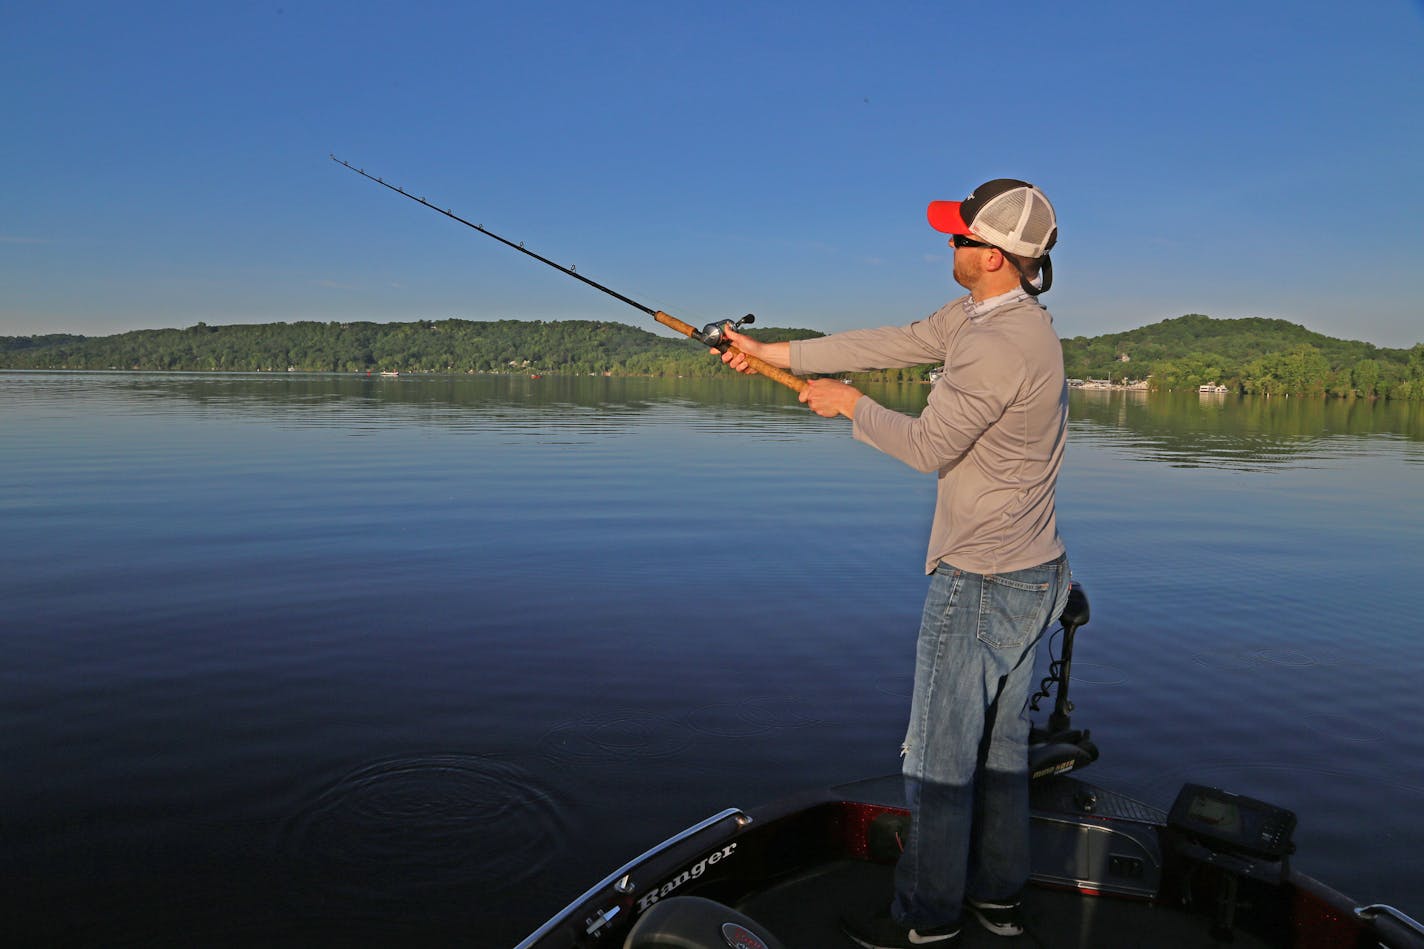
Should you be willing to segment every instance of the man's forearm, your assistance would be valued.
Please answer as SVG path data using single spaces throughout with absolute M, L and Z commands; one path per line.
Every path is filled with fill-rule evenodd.
M 790 343 L 786 341 L 759 344 L 756 351 L 751 354 L 774 366 L 784 369 L 789 369 L 791 364 L 790 355 Z

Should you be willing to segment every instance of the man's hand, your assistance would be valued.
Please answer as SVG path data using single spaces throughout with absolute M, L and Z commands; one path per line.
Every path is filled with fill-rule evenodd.
M 790 346 L 788 342 L 764 343 L 736 331 L 728 324 L 723 331 L 724 337 L 733 347 L 724 352 L 712 348 L 711 353 L 719 355 L 725 364 L 740 373 L 755 374 L 756 370 L 749 365 L 746 356 L 752 356 L 770 365 L 784 369 L 790 367 Z M 843 415 L 853 419 L 854 405 L 863 393 L 849 385 L 827 379 L 811 380 L 799 395 L 799 399 L 819 415 L 829 418 Z
M 853 419 L 855 404 L 863 394 L 853 386 L 829 379 L 817 379 L 809 382 L 798 398 L 816 413 L 824 417 L 831 418 L 842 415 Z
M 756 374 L 756 370 L 749 365 L 743 354 L 753 356 L 772 366 L 783 369 L 790 368 L 790 352 L 788 343 L 763 343 L 736 331 L 729 324 L 723 328 L 723 335 L 733 348 L 724 352 L 713 348 L 712 353 L 720 356 L 723 362 L 734 370 L 744 374 Z

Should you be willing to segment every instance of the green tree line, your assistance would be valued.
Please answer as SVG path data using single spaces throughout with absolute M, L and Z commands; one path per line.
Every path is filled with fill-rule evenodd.
M 1217 319 L 1196 313 L 1120 333 L 1063 340 L 1065 367 L 1069 376 L 1082 379 L 1145 380 L 1152 389 L 1181 390 L 1210 384 L 1225 385 L 1231 391 L 1248 394 L 1352 397 L 1424 400 L 1424 342 L 1407 349 L 1386 349 L 1369 343 L 1331 338 L 1283 320 L 1255 318 Z
M 140 330 L 98 338 L 70 334 L 0 337 L 0 367 L 29 369 L 126 370 L 508 373 L 594 374 L 709 377 L 722 371 L 699 344 L 615 322 L 501 320 L 484 322 L 449 319 L 394 323 L 348 322 L 305 322 L 215 326 L 200 323 L 185 329 Z M 1178 389 L 1218 383 L 1240 393 L 1424 400 L 1424 342 L 1409 349 L 1386 349 L 1363 342 L 1334 339 L 1282 320 L 1214 318 L 1193 314 L 1120 333 L 1063 340 L 1067 375 L 1079 379 L 1145 380 L 1151 388 Z M 932 366 L 919 366 L 873 374 L 872 378 L 894 382 L 924 381 Z M 768 341 L 819 336 L 814 330 L 758 328 L 752 335 Z
M 495 373 L 531 373 L 712 376 L 722 370 L 702 346 L 682 338 L 669 338 L 621 323 L 589 321 L 448 320 L 393 323 L 349 322 L 306 322 L 216 326 L 200 323 L 185 329 L 140 330 L 104 337 L 61 335 L 0 338 L 0 366 L 7 368 L 94 370 L 261 371 Z M 822 335 L 809 330 L 757 330 L 758 337 L 770 340 Z

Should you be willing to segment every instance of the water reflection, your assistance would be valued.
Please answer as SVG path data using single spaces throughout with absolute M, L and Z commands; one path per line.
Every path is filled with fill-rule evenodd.
M 1213 467 L 1257 471 L 1282 465 L 1302 465 L 1361 452 L 1402 451 L 1408 461 L 1424 461 L 1418 445 L 1424 438 L 1424 405 L 1391 402 L 1215 396 L 1203 398 L 1196 393 L 1074 392 L 1070 403 L 1074 440 L 1115 448 L 1141 460 L 1161 462 L 1176 467 Z
M 492 376 L 421 376 L 393 378 L 321 374 L 70 373 L 0 372 L 0 398 L 14 406 L 89 401 L 101 410 L 159 414 L 198 407 L 209 413 L 253 417 L 289 427 L 338 427 L 359 434 L 399 425 L 601 434 L 652 424 L 691 425 L 703 430 L 747 433 L 748 425 L 765 436 L 791 438 L 817 429 L 791 393 L 766 380 Z M 1135 458 L 1174 466 L 1259 470 L 1284 465 L 1305 465 L 1359 452 L 1402 452 L 1408 462 L 1424 461 L 1424 405 L 1413 403 L 1224 396 L 1115 390 L 1074 390 L 1070 396 L 1073 440 L 1110 448 Z M 898 411 L 922 411 L 929 389 L 924 385 L 866 384 L 870 395 Z
M 788 417 L 804 422 L 808 416 L 788 390 L 768 381 L 734 378 L 709 380 L 590 377 L 462 376 L 383 377 L 325 374 L 75 373 L 0 372 L 0 401 L 41 411 L 45 405 L 73 407 L 80 400 L 100 412 L 146 415 L 201 412 L 226 417 L 246 417 L 287 427 L 340 428 L 362 435 L 374 430 L 415 427 L 612 433 L 664 423 L 732 431 L 747 425 L 775 428 Z
M 712 380 L 75 374 L 0 372 L 0 512 L 8 530 L 4 560 L 6 688 L 0 690 L 0 759 L 21 780 L 0 783 L 19 918 L 52 931 L 30 944 L 455 944 L 510 945 L 621 860 L 705 814 L 894 769 L 907 705 L 932 481 L 848 439 L 846 422 L 817 419 L 775 384 L 736 377 Z M 1301 868 L 1352 893 L 1401 905 L 1417 917 L 1420 781 L 1403 777 L 1424 754 L 1417 670 L 1424 662 L 1409 585 L 1424 557 L 1418 489 L 1419 407 L 1075 391 L 1071 455 L 1061 486 L 1061 524 L 1095 612 L 1075 656 L 1075 724 L 1092 728 L 1104 754 L 1087 776 L 1165 807 L 1181 779 L 1211 779 L 1301 814 Z M 870 389 L 887 405 L 918 412 L 928 389 L 901 384 Z M 716 597 L 726 576 L 746 605 L 731 622 Z

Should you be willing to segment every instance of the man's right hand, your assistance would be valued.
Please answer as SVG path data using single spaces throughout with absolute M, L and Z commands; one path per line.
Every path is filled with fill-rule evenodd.
M 736 371 L 745 374 L 755 374 L 756 370 L 751 367 L 743 354 L 753 356 L 770 365 L 785 369 L 790 368 L 789 342 L 763 343 L 736 331 L 729 324 L 723 327 L 723 336 L 733 347 L 723 352 L 713 348 L 711 352 L 719 355 L 724 363 Z

